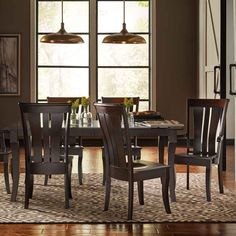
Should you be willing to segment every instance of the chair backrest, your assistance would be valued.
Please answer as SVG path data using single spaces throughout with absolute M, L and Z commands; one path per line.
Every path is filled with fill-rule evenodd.
M 26 163 L 32 162 L 37 163 L 57 163 L 61 160 L 60 156 L 63 155 L 66 162 L 68 161 L 68 147 L 67 147 L 70 124 L 71 105 L 63 103 L 64 104 L 57 104 L 23 103 L 19 103 L 21 114 L 23 130 L 25 146 L 25 153 Z M 63 154 L 61 148 L 61 141 L 63 139 L 64 145 Z
M 104 103 L 118 103 L 123 104 L 126 97 L 101 97 L 101 102 Z M 139 104 L 140 98 L 138 97 L 127 97 L 128 99 L 132 98 L 133 100 L 133 106 L 131 106 L 131 110 L 129 111 L 133 112 L 131 111 L 138 112 L 139 110 Z
M 125 145 L 128 150 L 128 167 L 132 168 L 132 164 L 131 149 L 130 139 L 128 127 L 128 123 L 127 114 L 125 108 L 123 104 L 96 103 L 94 104 L 100 124 L 101 130 L 102 128 L 104 146 L 106 154 L 106 158 L 108 158 L 105 163 L 108 163 L 110 167 L 119 168 L 123 168 L 127 169 L 125 151 Z M 122 117 L 124 125 L 122 128 Z
M 79 99 L 80 104 L 81 103 L 82 97 L 47 97 L 47 102 L 50 103 L 72 103 L 78 99 Z M 76 112 L 81 113 L 85 110 L 84 109 L 82 105 L 81 104 Z
M 210 155 L 221 154 L 221 151 L 225 125 L 226 113 L 229 100 L 227 99 L 188 99 L 187 108 L 188 106 L 187 115 L 187 123 L 188 151 L 195 154 Z M 192 145 L 190 145 L 192 139 Z M 218 144 L 216 147 L 216 142 Z M 219 157 L 219 155 L 216 156 Z

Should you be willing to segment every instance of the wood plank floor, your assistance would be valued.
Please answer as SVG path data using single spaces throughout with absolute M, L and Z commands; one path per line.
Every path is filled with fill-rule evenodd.
M 162 223 L 160 224 L 0 224 L 0 236 L 10 236 L 15 235 L 20 236 L 24 236 L 28 235 L 35 236 L 43 235 L 48 236 L 50 235 L 55 236 L 64 236 L 87 235 L 110 235 L 114 236 L 127 235 L 164 235 L 168 236 L 181 235 L 211 235 L 236 236 L 236 224 L 230 223 L 211 223 L 213 224 L 205 223 Z M 100 148 L 85 148 L 84 155 L 83 166 L 84 172 L 102 172 L 101 153 Z M 236 193 L 236 183 L 234 180 L 234 147 L 230 145 L 227 149 L 227 162 L 228 170 L 224 174 L 224 181 L 225 187 Z M 156 160 L 157 150 L 153 147 L 144 147 L 142 153 L 142 158 L 148 160 Z M 24 172 L 23 150 L 21 150 L 21 172 Z M 191 168 L 191 172 L 204 172 L 204 168 Z M 185 172 L 185 168 L 178 166 L 176 167 L 177 172 Z M 215 168 L 213 171 L 213 177 L 217 179 L 216 170 Z M 177 152 L 182 152 L 181 148 L 177 148 Z M 0 167 L 0 172 L 2 172 L 2 164 Z

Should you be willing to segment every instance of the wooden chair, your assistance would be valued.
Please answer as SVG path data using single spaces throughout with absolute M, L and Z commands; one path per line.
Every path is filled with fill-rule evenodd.
M 134 182 L 137 182 L 138 188 L 139 204 L 144 205 L 143 186 L 143 181 L 146 180 L 156 178 L 161 178 L 162 186 L 162 196 L 166 212 L 171 213 L 168 194 L 169 178 L 169 166 L 157 163 L 138 160 L 133 161 L 131 147 L 127 115 L 124 106 L 121 104 L 112 104 L 94 103 L 102 131 L 105 151 L 107 155 L 105 156 L 106 168 L 105 175 L 106 173 L 106 190 L 104 211 L 108 210 L 110 198 L 111 184 L 111 178 L 129 182 L 128 183 L 129 187 L 128 202 L 128 219 L 131 220 L 133 212 L 133 192 Z M 124 130 L 121 126 L 122 116 L 124 123 Z
M 137 137 L 134 137 L 134 143 L 131 148 L 132 155 L 135 160 L 137 159 L 137 160 L 141 159 L 141 151 L 142 147 L 138 146 L 138 141 Z M 101 97 L 102 104 L 103 103 L 110 103 L 123 104 L 125 99 L 125 97 Z M 140 98 L 138 97 L 128 97 L 133 99 L 133 106 L 131 106 L 131 111 L 138 112 L 139 108 L 139 102 Z M 103 165 L 103 169 L 105 169 L 105 154 L 103 146 L 102 149 L 102 155 Z M 105 183 L 105 176 L 103 176 L 103 186 Z
M 83 157 L 83 151 L 84 147 L 82 145 L 82 139 L 81 137 L 75 138 L 71 138 L 70 136 L 69 141 L 69 155 L 77 155 L 78 157 L 78 176 L 79 184 L 82 185 L 83 179 L 82 163 Z M 82 100 L 82 97 L 47 97 L 47 102 L 50 103 L 71 103 L 78 99 Z M 80 111 L 76 111 L 80 113 L 83 111 L 83 107 L 81 106 L 79 107 Z M 47 183 L 47 179 L 46 177 L 45 184 L 46 185 Z
M 9 194 L 12 192 L 10 192 L 9 175 L 9 167 L 11 155 L 11 150 L 7 148 L 5 140 L 5 136 L 7 131 L 3 130 L 0 130 L 0 162 L 3 162 L 4 166 L 4 173 L 5 185 L 7 193 Z
M 57 174 L 64 175 L 65 195 L 65 208 L 69 208 L 69 197 L 71 197 L 71 184 L 70 177 L 71 179 L 72 157 L 68 155 L 68 137 L 70 125 L 71 104 L 50 104 L 28 103 L 19 103 L 21 114 L 24 138 L 26 171 L 25 182 L 25 202 L 24 207 L 27 209 L 29 205 L 29 200 L 33 195 L 33 181 L 34 175 L 55 175 Z M 61 148 L 61 143 L 62 139 L 64 143 L 64 148 Z
M 229 100 L 225 99 L 188 99 L 187 106 L 187 144 L 186 153 L 176 154 L 175 157 L 175 164 L 183 164 L 187 166 L 187 189 L 189 189 L 189 165 L 198 166 L 202 166 L 206 167 L 206 191 L 207 201 L 211 201 L 211 192 L 210 188 L 211 184 L 211 169 L 213 164 L 218 166 L 218 173 L 219 187 L 220 193 L 223 193 L 222 159 L 222 147 L 223 143 L 226 113 Z

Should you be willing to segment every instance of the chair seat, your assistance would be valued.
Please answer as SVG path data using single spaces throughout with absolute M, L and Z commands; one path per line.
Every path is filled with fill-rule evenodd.
M 134 170 L 134 181 L 137 181 L 151 179 L 161 177 L 165 172 L 168 167 L 169 169 L 169 166 L 168 165 L 164 165 L 160 163 L 153 162 L 140 160 L 136 160 L 133 162 Z M 163 172 L 160 170 L 163 169 Z
M 183 164 L 194 165 L 207 166 L 205 165 L 210 164 L 214 163 L 214 162 L 217 157 L 217 155 L 200 155 L 189 153 L 182 153 L 178 154 L 175 154 L 175 164 Z

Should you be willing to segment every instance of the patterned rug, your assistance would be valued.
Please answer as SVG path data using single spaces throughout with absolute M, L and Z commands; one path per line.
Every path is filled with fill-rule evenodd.
M 64 196 L 63 177 L 54 176 L 49 181 L 49 186 L 43 186 L 43 182 L 44 178 L 40 176 L 35 179 L 34 197 L 30 201 L 29 209 L 25 210 L 23 206 L 24 200 L 24 176 L 21 175 L 18 198 L 16 203 L 10 202 L 10 196 L 3 191 L 3 176 L 1 173 L 0 214 L 0 223 L 110 223 L 122 223 L 127 222 L 127 182 L 112 180 L 112 188 L 110 206 L 108 211 L 103 212 L 104 198 L 104 186 L 102 186 L 102 174 L 84 174 L 84 184 L 78 187 L 77 176 L 73 174 L 72 187 L 73 198 L 70 202 L 70 209 L 64 209 Z M 190 183 L 190 190 L 186 190 L 185 185 L 185 174 L 177 174 L 177 186 L 176 190 L 177 202 L 171 203 L 171 208 L 172 214 L 168 215 L 165 211 L 163 206 L 160 188 L 160 179 L 144 181 L 145 191 L 144 197 L 145 205 L 141 206 L 138 202 L 136 184 L 135 187 L 134 208 L 133 221 L 128 222 L 225 222 L 236 222 L 236 196 L 225 188 L 225 194 L 219 194 L 217 185 L 213 180 L 212 185 L 212 202 L 207 202 L 205 195 L 204 174 L 191 174 Z

